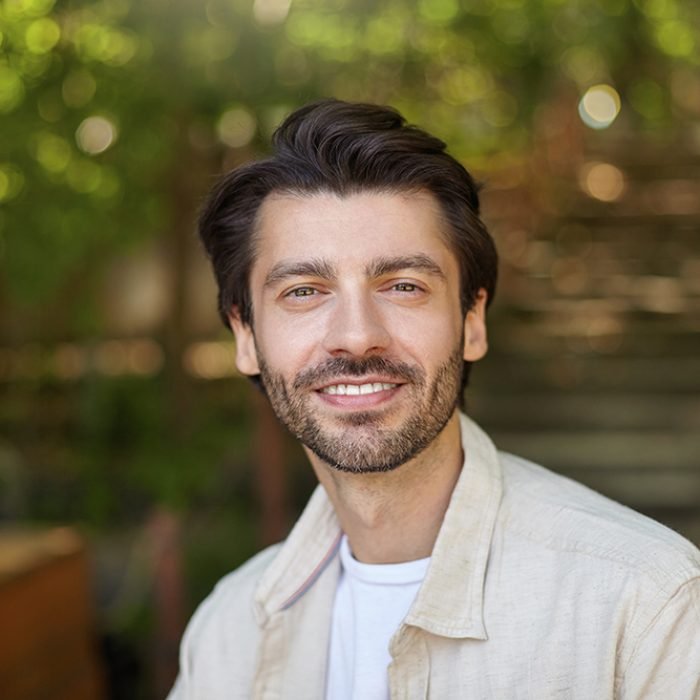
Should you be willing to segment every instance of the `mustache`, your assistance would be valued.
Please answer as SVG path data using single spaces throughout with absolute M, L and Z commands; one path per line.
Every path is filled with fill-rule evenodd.
M 379 374 L 388 378 L 402 380 L 408 382 L 419 383 L 422 379 L 422 373 L 416 368 L 406 363 L 391 360 L 378 356 L 371 356 L 364 358 L 332 358 L 316 366 L 300 372 L 295 379 L 293 385 L 294 389 L 300 390 L 307 389 L 321 383 L 332 380 L 340 375 L 358 377 L 370 374 Z

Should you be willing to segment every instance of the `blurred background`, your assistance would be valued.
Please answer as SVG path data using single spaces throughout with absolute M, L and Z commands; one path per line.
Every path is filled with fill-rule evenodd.
M 279 429 L 265 404 L 234 370 L 231 338 L 216 316 L 214 284 L 193 230 L 198 206 L 219 173 L 265 153 L 272 129 L 294 107 L 323 96 L 391 104 L 440 137 L 484 184 L 483 209 L 502 258 L 500 287 L 490 315 L 491 353 L 475 369 L 467 406 L 502 448 L 525 455 L 651 515 L 700 543 L 700 3 L 690 0 L 0 0 L 0 697 L 9 700 L 164 697 L 177 669 L 177 647 L 183 624 L 217 579 L 265 544 L 283 537 L 315 483 L 299 449 Z

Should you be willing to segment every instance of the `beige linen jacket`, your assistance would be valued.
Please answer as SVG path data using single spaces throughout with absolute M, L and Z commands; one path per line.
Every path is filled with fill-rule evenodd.
M 575 700 L 629 699 L 697 700 L 700 696 L 700 551 L 668 529 L 569 480 L 516 457 L 498 453 L 489 438 L 464 415 L 461 419 L 464 465 L 439 534 L 425 580 L 405 620 L 391 640 L 390 691 L 392 700 L 444 699 L 487 700 Z M 330 619 L 340 566 L 337 551 L 341 530 L 324 490 L 319 486 L 287 540 L 264 551 L 221 581 L 195 614 L 182 641 L 180 674 L 169 700 L 220 700 L 238 698 L 306 700 L 324 698 Z

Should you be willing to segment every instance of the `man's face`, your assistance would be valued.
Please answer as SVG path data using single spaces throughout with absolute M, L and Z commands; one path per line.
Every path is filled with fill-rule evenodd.
M 410 460 L 435 440 L 455 412 L 459 393 L 463 359 L 473 361 L 482 357 L 486 349 L 483 293 L 465 319 L 460 309 L 458 263 L 445 241 L 437 202 L 428 194 L 361 193 L 343 197 L 322 193 L 307 196 L 271 195 L 261 207 L 256 245 L 257 253 L 250 280 L 254 327 L 241 324 L 234 313 L 230 319 L 237 339 L 237 364 L 244 374 L 260 374 L 275 412 L 288 429 L 321 460 L 339 470 L 359 473 L 390 470 Z

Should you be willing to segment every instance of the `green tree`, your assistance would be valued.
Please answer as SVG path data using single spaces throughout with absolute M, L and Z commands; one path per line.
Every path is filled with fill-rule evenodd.
M 92 284 L 112 252 L 151 236 L 177 237 L 190 229 L 193 209 L 212 172 L 250 156 L 285 112 L 299 102 L 323 95 L 390 102 L 443 135 L 458 155 L 494 158 L 499 152 L 526 149 L 532 112 L 565 84 L 580 90 L 597 81 L 612 82 L 635 109 L 639 121 L 654 124 L 683 109 L 683 99 L 673 101 L 672 87 L 683 93 L 682 79 L 697 68 L 698 4 L 690 0 L 474 0 L 438 0 L 371 2 L 360 0 L 216 0 L 92 0 L 3 0 L 0 4 L 0 112 L 2 123 L 0 158 L 0 231 L 5 294 L 52 307 L 46 317 L 60 319 L 61 332 L 99 329 L 99 319 L 87 312 Z

